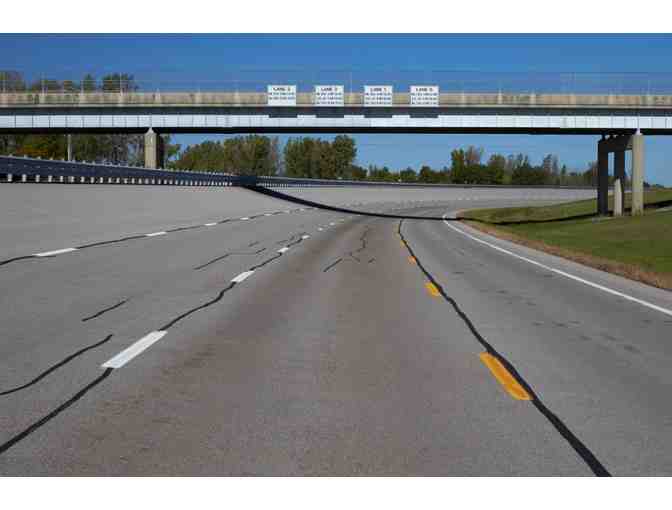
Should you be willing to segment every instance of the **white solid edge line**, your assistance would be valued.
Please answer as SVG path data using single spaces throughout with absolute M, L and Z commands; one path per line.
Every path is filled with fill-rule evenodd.
M 218 223 L 214 222 L 210 222 L 212 223 L 207 223 L 203 225 L 209 227 L 211 226 L 214 226 Z
M 280 249 L 279 248 L 278 253 L 284 253 L 288 251 L 289 249 L 288 247 L 284 247 Z
M 111 368 L 116 369 L 120 368 L 160 339 L 168 332 L 166 331 L 152 331 L 118 354 L 101 365 L 104 368 Z
M 609 288 L 563 271 L 549 266 L 517 254 L 493 244 L 473 236 L 450 224 L 445 219 L 446 214 L 443 214 L 444 222 L 448 227 L 461 234 L 475 241 L 490 247 L 491 248 L 524 261 L 565 277 L 592 287 L 602 291 L 639 304 L 645 307 L 649 308 L 667 315 L 672 316 L 672 311 L 649 302 Z
M 242 273 L 241 273 L 231 280 L 231 282 L 238 283 L 242 282 L 243 281 L 253 274 L 254 272 L 253 270 L 249 270 Z
M 77 248 L 71 247 L 72 248 L 67 248 L 56 250 L 39 253 L 34 254 L 34 256 L 39 257 L 47 257 L 57 255 L 74 251 L 77 251 Z
M 168 232 L 165 231 L 162 231 L 158 232 L 150 233 L 146 234 L 146 237 L 152 237 L 157 236 L 164 235 Z

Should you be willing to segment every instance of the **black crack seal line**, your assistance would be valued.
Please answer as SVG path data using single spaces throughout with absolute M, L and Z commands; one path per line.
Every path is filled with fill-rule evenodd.
M 444 220 L 458 222 L 462 220 L 456 218 L 447 218 L 428 216 L 394 215 L 395 214 L 376 213 L 364 211 L 360 211 L 327 205 L 303 199 L 282 193 L 262 186 L 252 185 L 247 185 L 243 188 L 268 196 L 286 201 L 309 206 L 319 209 L 333 211 L 348 214 L 383 218 L 440 221 Z
M 335 261 L 333 262 L 323 269 L 324 274 L 325 273 L 327 272 L 338 264 L 342 261 L 342 257 L 340 257 Z
M 531 395 L 533 404 L 541 413 L 567 441 L 574 450 L 584 461 L 596 476 L 604 477 L 611 476 L 609 472 L 586 445 L 563 423 L 561 419 L 548 408 L 512 364 L 491 345 L 478 331 L 466 314 L 452 297 L 448 296 L 443 288 L 424 266 L 406 240 L 402 232 L 403 219 L 399 223 L 397 232 L 409 253 L 415 260 L 420 270 L 438 290 L 443 298 L 448 302 L 470 330 L 476 339 L 486 350 L 492 356 L 499 360 L 513 376 L 520 385 Z
M 266 250 L 266 248 L 262 248 L 258 250 L 253 252 L 228 252 L 194 268 L 194 270 L 200 270 L 208 266 L 217 262 L 225 259 L 233 255 L 256 255 L 261 253 Z
M 181 314 L 167 323 L 158 330 L 165 331 L 183 319 L 196 312 L 211 306 L 220 301 L 224 296 L 228 292 L 236 286 L 236 282 L 231 282 L 228 286 L 221 290 L 216 297 L 208 301 Z M 281 253 L 278 254 L 250 268 L 249 271 L 254 271 L 281 257 Z M 298 244 L 304 240 L 299 238 L 297 241 L 287 246 Z
M 369 230 L 370 232 L 370 227 L 366 227 L 363 233 L 360 237 L 361 246 L 357 249 L 349 252 L 349 256 L 354 259 L 358 262 L 360 262 L 360 259 L 354 256 L 354 253 L 359 253 L 366 249 L 367 247 L 367 237 Z
M 0 444 L 0 455 L 4 453 L 16 444 L 31 434 L 79 400 L 88 392 L 107 378 L 112 372 L 113 368 L 107 368 L 104 372 L 83 388 L 68 400 L 21 432 L 2 444 Z
M 73 247 L 79 250 L 102 246 L 140 239 L 147 238 L 147 234 L 136 234 L 115 239 L 90 243 L 80 245 Z M 0 260 L 0 266 L 8 264 L 12 262 L 29 259 L 48 258 L 52 257 L 38 257 L 33 254 L 31 255 L 19 256 L 4 260 Z M 198 225 L 179 227 L 166 230 L 167 233 L 171 233 L 188 230 L 204 228 L 204 225 Z M 229 219 L 225 219 L 218 222 L 218 224 L 223 224 L 236 220 Z M 258 217 L 258 215 L 250 218 L 252 219 Z
M 12 258 L 0 261 L 0 266 L 2 266 L 16 261 L 30 259 L 34 259 L 39 258 L 35 255 L 27 255 L 25 256 L 19 256 Z
M 362 261 L 353 254 L 358 253 L 366 249 L 367 245 L 367 235 L 371 228 L 367 226 L 364 230 L 362 234 L 359 239 L 361 243 L 360 247 L 347 253 L 347 256 L 359 263 Z M 341 256 L 334 262 L 328 265 L 323 271 L 325 273 L 335 266 L 343 260 L 345 256 Z M 368 261 L 370 263 L 374 258 Z
M 183 313 L 178 316 L 159 329 L 161 331 L 165 331 L 167 330 L 178 322 L 190 315 L 198 311 L 213 305 L 222 299 L 226 293 L 232 289 L 236 284 L 235 282 L 231 282 L 228 286 L 221 290 L 216 297 L 206 302 Z
M 120 302 L 104 309 L 92 315 L 86 317 L 82 319 L 82 322 L 86 322 L 93 319 L 98 317 L 109 311 L 113 310 L 122 306 L 128 302 L 128 299 L 125 299 Z
M 37 383 L 51 373 L 70 362 L 75 358 L 90 350 L 97 348 L 110 340 L 114 336 L 110 334 L 100 341 L 82 349 L 68 356 L 58 363 L 44 371 L 27 383 L 11 389 L 0 392 L 0 396 L 3 396 L 11 394 L 27 388 Z

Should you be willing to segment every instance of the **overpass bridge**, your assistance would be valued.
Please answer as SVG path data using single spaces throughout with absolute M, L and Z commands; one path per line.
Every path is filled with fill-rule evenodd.
M 341 86 L 335 101 L 324 103 L 318 99 L 318 87 L 312 92 L 297 92 L 296 86 L 282 86 L 288 94 L 278 101 L 270 85 L 267 92 L 143 92 L 129 92 L 120 87 L 119 92 L 48 92 L 7 92 L 0 94 L 0 133 L 145 133 L 145 167 L 163 168 L 162 133 L 446 133 L 577 134 L 603 135 L 597 149 L 598 171 L 598 213 L 607 214 L 609 153 L 614 153 L 614 176 L 625 183 L 625 150 L 633 151 L 632 167 L 633 215 L 643 211 L 644 153 L 644 135 L 672 135 L 672 94 L 504 93 L 439 92 L 436 86 L 428 101 L 417 101 L 413 92 L 393 92 L 391 87 L 382 92 L 383 100 L 372 101 L 367 92 L 344 92 Z

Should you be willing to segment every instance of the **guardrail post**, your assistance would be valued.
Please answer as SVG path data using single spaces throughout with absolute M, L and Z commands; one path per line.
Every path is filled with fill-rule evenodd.
M 26 174 L 22 174 L 21 182 L 24 183 L 28 182 L 27 181 L 27 176 Z
M 13 180 L 13 176 L 10 172 L 8 175 L 7 173 L 6 179 L 7 177 L 7 182 L 10 182 L 10 184 Z

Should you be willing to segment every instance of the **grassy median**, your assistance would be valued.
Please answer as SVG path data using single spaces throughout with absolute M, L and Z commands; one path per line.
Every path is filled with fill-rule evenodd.
M 462 213 L 463 218 L 479 219 L 470 223 L 474 227 L 500 237 L 561 256 L 594 267 L 663 288 L 672 289 L 672 210 L 662 209 L 648 209 L 643 216 L 614 218 L 602 217 L 576 218 L 595 211 L 595 199 L 553 206 L 473 210 Z M 648 205 L 665 203 L 672 199 L 672 190 L 656 190 L 646 194 L 645 201 Z M 533 223 L 511 224 L 518 221 L 533 221 Z

